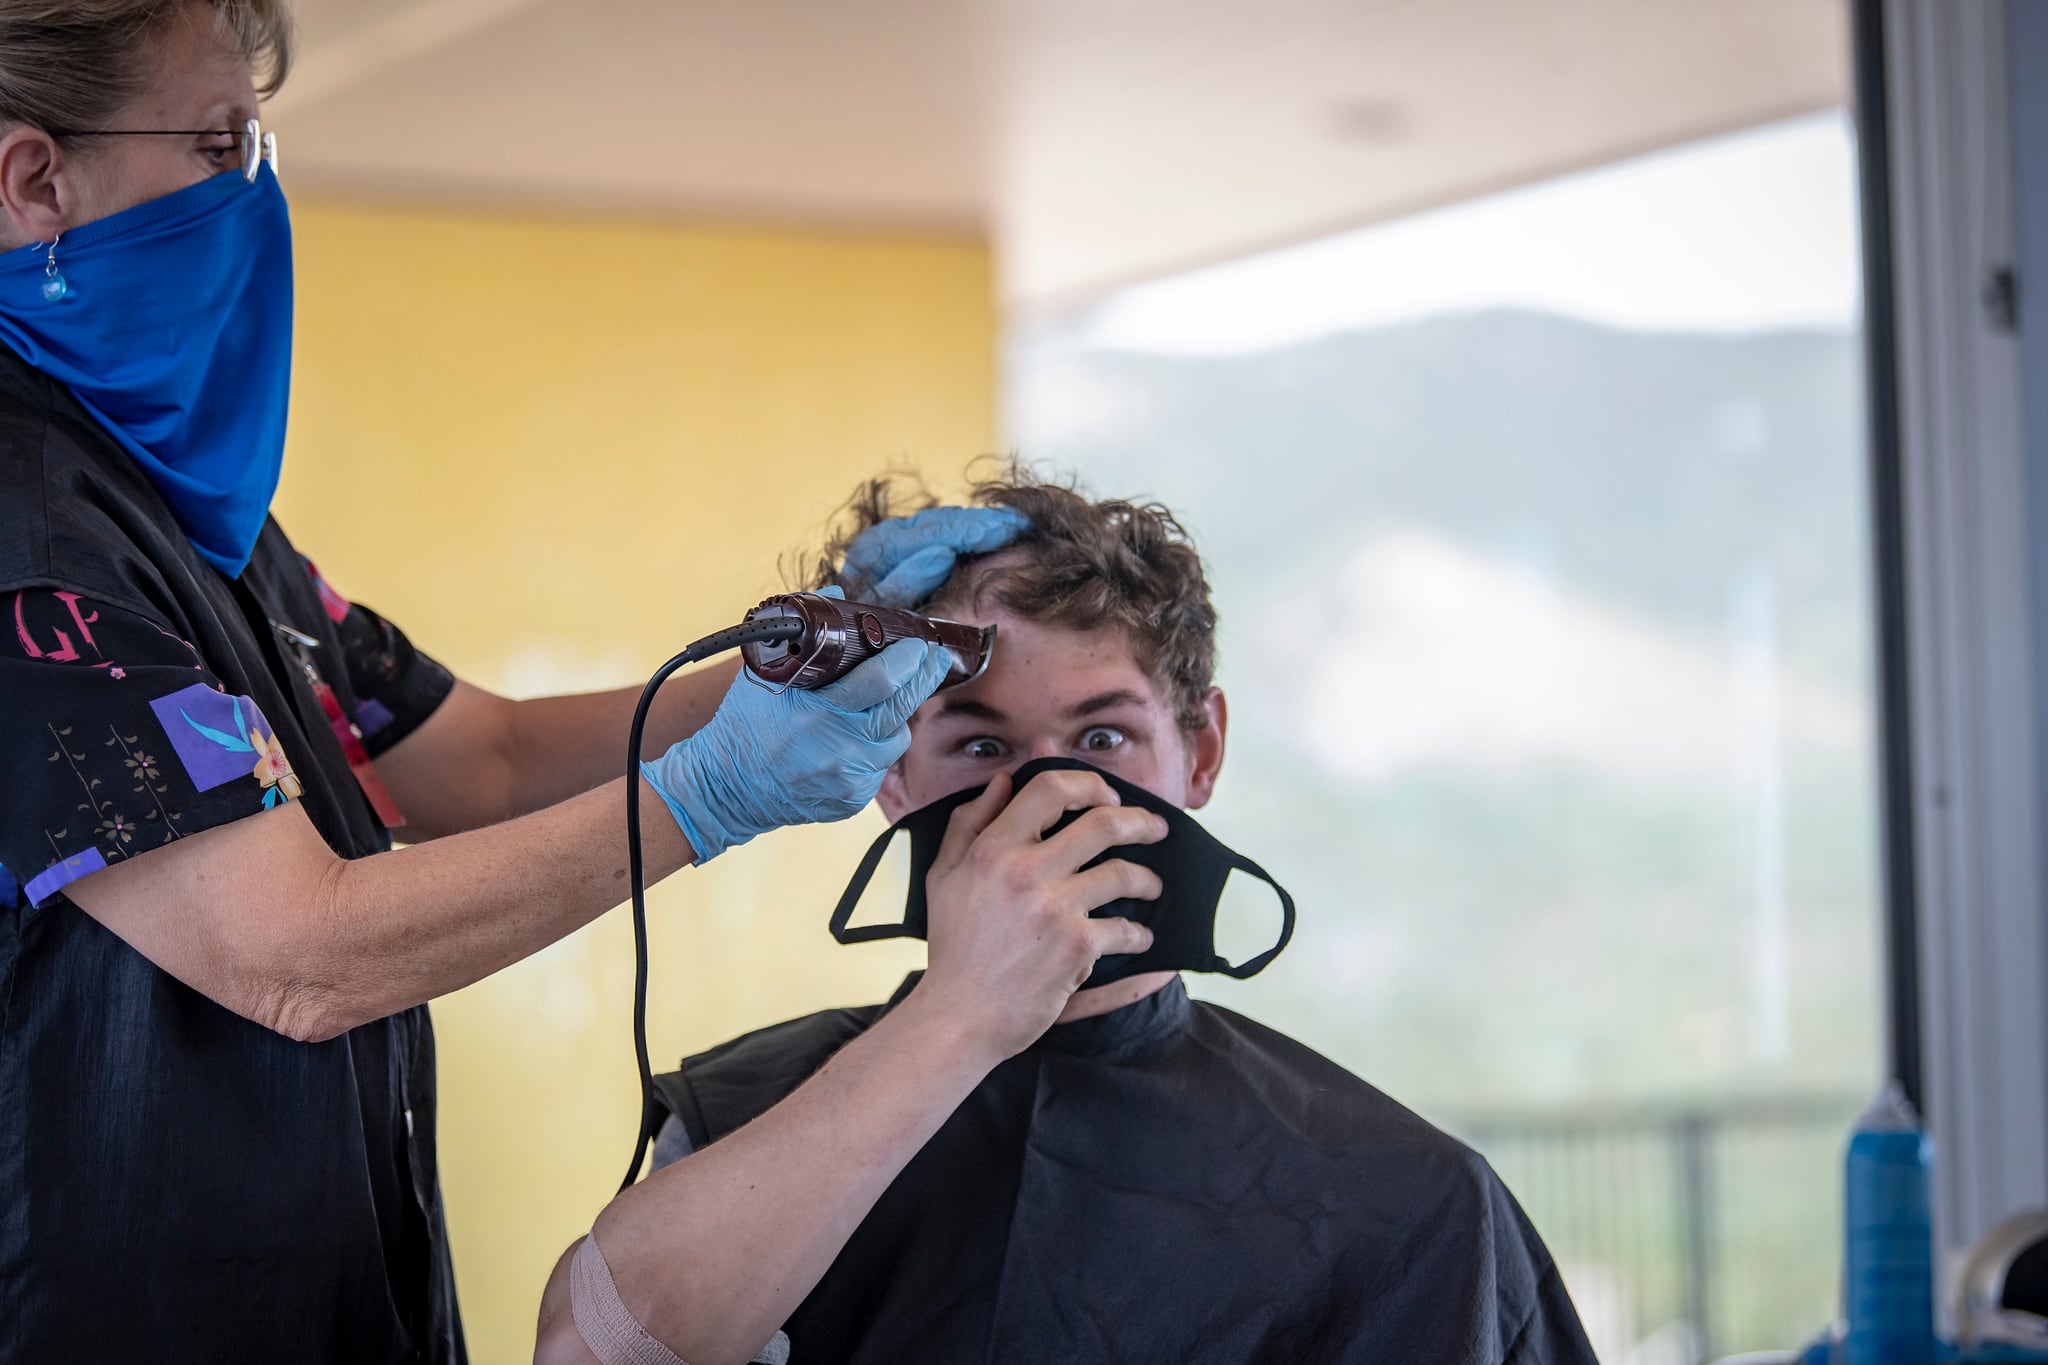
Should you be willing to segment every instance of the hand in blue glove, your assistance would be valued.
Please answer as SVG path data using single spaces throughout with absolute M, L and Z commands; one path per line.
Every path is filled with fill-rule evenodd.
M 950 656 L 924 641 L 899 641 L 836 682 L 814 690 L 768 691 L 741 672 L 710 722 L 640 770 L 671 811 L 703 862 L 759 833 L 786 825 L 841 820 L 859 812 L 873 799 L 887 770 L 909 745 L 908 719 L 947 675 Z
M 857 536 L 847 550 L 840 580 L 856 599 L 893 607 L 914 608 L 944 584 L 960 555 L 985 553 L 1004 547 L 1030 527 L 1024 515 L 1006 508 L 949 506 L 935 508 L 877 524 Z

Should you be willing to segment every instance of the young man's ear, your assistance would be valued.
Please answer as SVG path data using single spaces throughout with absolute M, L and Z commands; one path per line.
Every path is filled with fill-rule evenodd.
M 892 825 L 911 811 L 902 771 L 903 761 L 900 757 L 886 772 L 877 797 L 877 804 Z
M 1209 723 L 1194 732 L 1183 731 L 1190 767 L 1186 804 L 1188 809 L 1201 809 L 1210 799 L 1225 756 L 1228 716 L 1225 696 L 1220 689 L 1212 688 L 1203 700 L 1202 707 Z

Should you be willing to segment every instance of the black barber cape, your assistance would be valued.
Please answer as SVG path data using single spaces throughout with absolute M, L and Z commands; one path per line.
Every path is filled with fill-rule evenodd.
M 230 1012 L 160 970 L 76 907 L 63 889 L 77 878 L 204 830 L 297 803 L 338 855 L 357 858 L 390 846 L 304 666 L 284 652 L 272 621 L 316 639 L 306 658 L 377 754 L 418 725 L 453 687 L 449 675 L 374 614 L 333 594 L 271 522 L 240 579 L 229 581 L 195 553 L 154 486 L 69 394 L 0 347 L 0 1017 L 0 1363 L 151 1362 L 155 1365 L 375 1365 L 464 1359 L 434 1160 L 434 1044 L 425 1009 L 413 1009 L 321 1043 L 297 1043 Z
M 833 1362 L 1183 1362 L 1396 1365 L 1595 1365 L 1554 1263 L 1513 1199 L 1480 1157 L 1307 1047 L 1226 1009 L 1191 1001 L 1177 978 L 1158 994 L 1108 1015 L 1063 1025 L 992 1073 L 899 1175 L 786 1326 L 793 1365 Z M 886 1007 L 826 1011 L 750 1034 L 695 1057 L 656 1084 L 696 1148 L 725 1136 L 786 1096 Z

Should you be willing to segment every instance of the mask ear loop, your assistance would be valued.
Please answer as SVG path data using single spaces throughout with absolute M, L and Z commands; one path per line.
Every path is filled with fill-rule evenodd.
M 1283 927 L 1277 942 L 1273 946 L 1241 964 L 1232 965 L 1218 958 L 1220 972 L 1235 979 L 1246 979 L 1257 974 L 1267 966 L 1288 946 L 1295 928 L 1296 915 L 1294 901 L 1290 894 L 1260 867 L 1249 859 L 1238 856 L 1234 859 L 1237 868 L 1257 878 L 1273 889 L 1279 898 L 1283 912 Z
M 850 944 L 907 936 L 910 932 L 906 922 L 848 927 L 849 920 L 894 839 L 905 827 L 900 823 L 892 826 L 874 841 L 860 863 L 831 916 L 830 930 L 837 943 Z

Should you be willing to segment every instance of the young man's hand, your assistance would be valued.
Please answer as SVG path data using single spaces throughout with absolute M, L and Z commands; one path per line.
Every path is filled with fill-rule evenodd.
M 1162 889 L 1156 873 L 1118 859 L 1081 870 L 1110 847 L 1154 843 L 1167 835 L 1166 821 L 1148 811 L 1123 807 L 1110 785 L 1095 773 L 1061 770 L 1042 773 L 1013 796 L 1009 776 L 998 776 L 981 796 L 956 811 L 927 880 L 929 966 L 916 991 L 989 1050 L 989 1065 L 1028 1047 L 1053 1023 L 1102 955 L 1140 953 L 1151 945 L 1151 930 L 1122 918 L 1090 918 L 1090 912 L 1119 898 L 1155 899 Z M 1071 810 L 1087 812 L 1052 838 L 1045 833 Z

